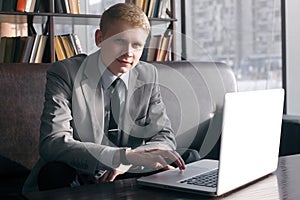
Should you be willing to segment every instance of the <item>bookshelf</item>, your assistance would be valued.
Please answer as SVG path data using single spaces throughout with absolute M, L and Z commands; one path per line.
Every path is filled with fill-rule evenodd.
M 56 62 L 57 58 L 55 50 L 55 36 L 59 33 L 60 27 L 69 27 L 70 31 L 68 32 L 77 34 L 73 27 L 80 26 L 91 26 L 98 27 L 101 16 L 100 14 L 87 13 L 81 14 L 67 13 L 63 12 L 57 13 L 56 4 L 57 0 L 40 0 L 40 2 L 47 2 L 44 6 L 40 12 L 37 7 L 35 12 L 18 12 L 12 9 L 10 10 L 2 10 L 0 4 L 0 23 L 7 23 L 15 25 L 23 25 L 28 29 L 27 33 L 23 35 L 24 37 L 31 36 L 35 34 L 39 34 L 41 35 L 46 34 L 48 38 L 43 57 L 47 54 L 48 58 L 40 62 L 43 63 L 51 63 Z M 149 20 L 151 25 L 155 26 L 163 24 L 166 25 L 174 31 L 176 27 L 175 26 L 176 21 L 175 17 L 175 0 L 169 0 L 170 9 L 168 9 L 169 16 L 165 18 L 161 18 L 149 16 Z M 172 41 L 172 45 L 171 49 L 175 47 L 175 40 L 173 36 Z M 10 62 L 3 63 L 0 62 L 0 65 L 10 64 Z M 36 33 L 32 32 L 32 26 L 36 31 Z M 88 53 L 89 50 L 85 50 L 84 53 Z M 17 62 L 11 62 L 12 63 L 22 63 L 19 61 Z M 80 0 L 81 3 L 86 0 Z M 174 55 L 172 55 L 172 59 L 174 59 Z M 88 36 L 84 35 L 83 38 Z M 16 2 L 20 0 L 14 0 Z M 4 1 L 0 1 L 0 3 Z M 15 36 L 17 37 L 21 35 Z

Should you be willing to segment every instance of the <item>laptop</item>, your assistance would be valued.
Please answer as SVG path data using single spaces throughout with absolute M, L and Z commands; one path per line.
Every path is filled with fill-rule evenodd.
M 270 174 L 277 169 L 281 131 L 281 127 L 283 111 L 284 93 L 284 89 L 272 89 L 266 90 L 238 92 L 225 94 L 222 127 L 219 161 L 215 160 L 205 159 L 191 163 L 186 165 L 186 169 L 182 172 L 177 168 L 173 170 L 166 171 L 137 179 L 138 184 L 145 186 L 157 187 L 212 196 L 219 196 L 253 182 Z

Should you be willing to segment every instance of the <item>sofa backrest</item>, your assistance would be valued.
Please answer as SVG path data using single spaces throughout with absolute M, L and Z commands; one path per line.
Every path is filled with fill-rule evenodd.
M 162 94 L 172 125 L 175 131 L 178 142 L 178 147 L 183 148 L 190 147 L 194 149 L 201 150 L 202 144 L 207 140 L 206 135 L 207 131 L 213 130 L 212 119 L 216 118 L 218 109 L 223 104 L 223 96 L 225 92 L 236 91 L 236 84 L 234 75 L 229 67 L 221 63 L 205 62 L 193 62 L 182 61 L 178 62 L 173 62 L 153 63 L 157 68 L 159 72 L 159 78 L 161 86 Z M 39 65 L 29 64 L 0 65 L 0 132 L 1 136 L 0 145 L 0 174 L 9 172 L 17 169 L 21 172 L 32 169 L 38 158 L 38 150 L 40 119 L 43 107 L 46 78 L 46 72 L 50 64 Z M 205 148 L 204 152 L 211 151 L 211 148 Z M 215 137 L 213 137 L 213 143 L 215 146 Z M 212 138 L 208 138 L 210 142 Z
M 0 70 L 0 132 L 1 136 L 0 145 L 0 173 L 16 173 L 16 169 L 20 173 L 32 168 L 38 157 L 38 147 L 39 135 L 40 117 L 42 112 L 44 97 L 44 91 L 46 80 L 46 71 L 50 65 L 48 64 L 43 65 L 27 64 L 19 64 L 1 65 Z
M 178 145 L 178 148 L 190 148 L 199 150 L 201 157 L 218 159 L 219 147 L 219 139 L 221 127 L 223 102 L 224 94 L 228 92 L 233 92 L 237 91 L 237 86 L 235 76 L 231 68 L 223 63 L 211 62 L 202 62 L 172 61 L 174 62 L 152 63 L 157 66 L 163 99 L 167 110 L 168 115 L 171 120 L 172 126 L 175 131 Z

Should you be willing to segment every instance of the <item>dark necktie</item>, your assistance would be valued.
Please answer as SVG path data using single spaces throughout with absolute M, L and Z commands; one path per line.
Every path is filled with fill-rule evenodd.
M 112 89 L 110 97 L 110 110 L 109 119 L 108 134 L 108 138 L 111 142 L 117 146 L 120 146 L 121 144 L 122 139 L 122 135 L 121 131 L 118 126 L 119 122 L 119 118 L 121 111 L 121 105 L 122 99 L 120 98 L 125 98 L 122 90 L 124 90 L 123 84 L 121 79 L 117 78 L 111 85 Z

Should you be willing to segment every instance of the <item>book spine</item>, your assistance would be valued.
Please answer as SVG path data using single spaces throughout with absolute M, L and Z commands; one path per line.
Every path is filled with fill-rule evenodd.
M 35 4 L 38 4 L 37 11 L 42 12 L 50 12 L 50 0 L 37 0 L 37 3 Z
M 75 55 L 74 50 L 69 39 L 68 40 L 68 35 L 62 35 L 61 37 L 62 43 L 66 53 L 67 58 L 69 58 Z
M 75 41 L 74 37 L 72 35 L 74 34 L 69 34 L 68 37 L 69 41 L 70 41 L 72 46 L 74 50 L 75 55 L 79 54 Z
M 37 50 L 36 55 L 34 59 L 34 63 L 41 63 L 42 61 L 43 56 L 45 49 L 46 44 L 48 36 L 46 35 L 41 35 L 40 38 Z
M 30 9 L 29 7 L 29 12 L 34 12 L 35 8 L 36 0 L 31 0 Z
M 64 13 L 65 12 L 63 7 L 62 0 L 55 0 L 55 13 Z
M 77 0 L 68 0 L 70 9 L 70 13 L 75 14 L 80 14 L 79 9 L 80 11 L 79 6 L 79 1 Z
M 26 2 L 26 0 L 18 0 L 17 2 L 16 11 L 21 12 L 25 12 Z
M 24 11 L 25 9 L 25 12 L 30 12 L 30 11 L 32 0 L 26 0 L 26 3 Z
M 2 11 L 16 11 L 17 1 L 18 0 L 6 0 L 4 1 L 3 2 L 2 7 Z
M 62 0 L 64 1 L 64 5 L 66 10 L 66 13 L 71 13 L 70 10 L 70 4 L 68 0 Z
M 29 61 L 29 63 L 34 63 L 34 62 L 36 55 L 40 39 L 41 35 L 36 35 L 35 39 L 31 53 Z
M 0 47 L 0 63 L 4 63 L 5 57 L 6 45 L 7 37 L 3 37 L 1 38 Z
M 83 51 L 79 38 L 77 34 L 72 34 L 72 36 L 74 39 L 78 53 L 79 54 L 83 53 Z
M 33 45 L 35 38 L 35 36 L 28 36 L 26 39 L 24 47 L 20 60 L 21 63 L 29 63 L 30 56 L 32 51 Z
M 13 52 L 12 61 L 13 63 L 17 62 L 19 53 L 21 50 L 20 51 L 21 46 L 20 43 L 21 37 L 19 36 L 17 37 L 12 38 L 14 39 L 15 46 L 14 44 L 14 50 L 11 52 Z
M 58 36 L 55 36 L 54 40 L 55 44 L 55 51 L 57 59 L 58 60 L 62 60 L 66 58 L 66 55 L 63 48 L 62 43 L 60 36 L 56 35 Z

